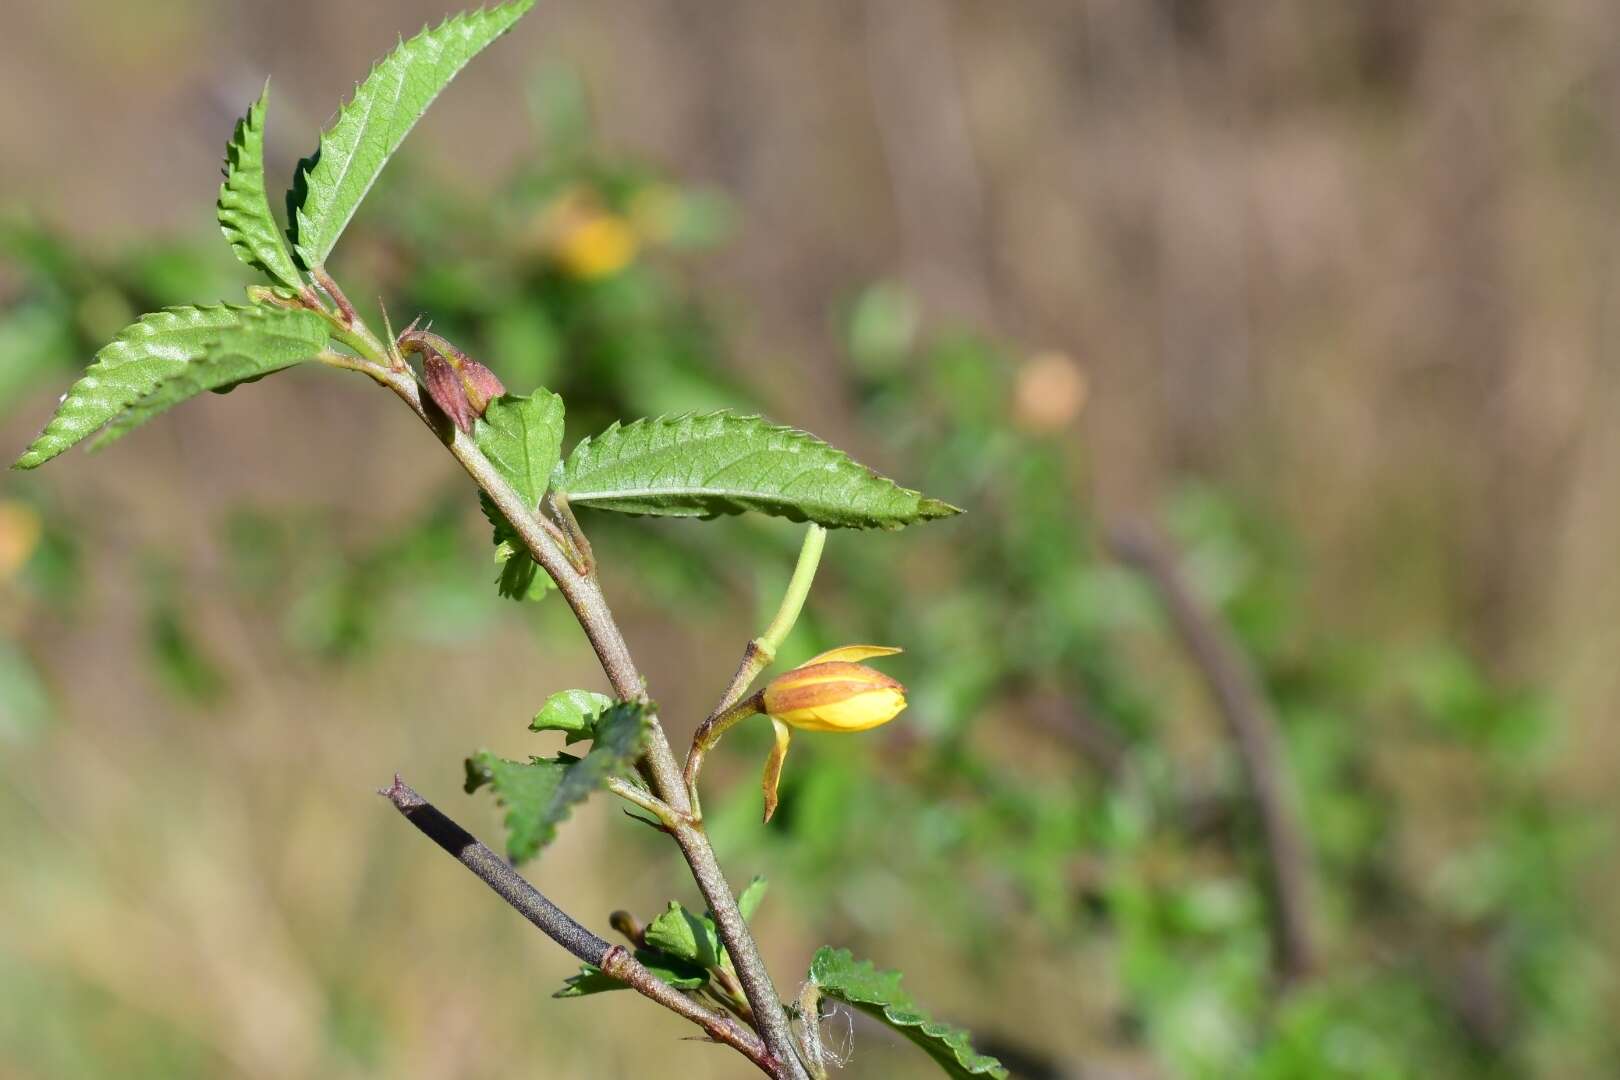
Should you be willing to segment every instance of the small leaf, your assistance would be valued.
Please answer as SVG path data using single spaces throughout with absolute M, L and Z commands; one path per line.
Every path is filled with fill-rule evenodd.
M 676 901 L 671 901 L 666 911 L 655 918 L 645 930 L 644 939 L 648 944 L 678 959 L 707 968 L 720 966 L 723 951 L 714 922 L 707 914 L 700 917 L 687 910 Z
M 900 972 L 876 970 L 870 961 L 855 962 L 847 949 L 820 948 L 812 960 L 809 977 L 825 996 L 840 1000 L 885 1023 L 924 1049 L 949 1076 L 963 1080 L 984 1076 L 1005 1080 L 1010 1075 L 997 1059 L 974 1052 L 968 1031 L 931 1020 L 900 986 Z
M 499 569 L 497 580 L 498 594 L 503 597 L 520 601 L 539 601 L 556 586 L 549 576 L 540 572 L 540 568 L 516 538 L 515 533 L 487 496 L 480 492 L 480 506 L 494 527 L 496 543 L 494 560 Z
M 507 395 L 490 402 L 484 415 L 474 426 L 474 439 L 498 471 L 521 495 L 527 508 L 537 508 L 560 458 L 565 406 L 560 396 L 541 389 L 528 397 Z M 479 503 L 493 527 L 500 573 L 499 595 L 515 599 L 541 599 L 553 584 L 526 550 L 512 525 L 483 493 Z
M 269 207 L 265 184 L 263 152 L 264 121 L 269 91 L 268 80 L 260 97 L 238 123 L 226 151 L 225 180 L 220 189 L 217 206 L 217 217 L 228 244 L 242 261 L 296 292 L 302 289 L 303 283 Z
M 703 969 L 653 949 L 636 949 L 634 955 L 646 968 L 662 981 L 679 990 L 701 989 L 709 980 L 709 974 Z M 569 998 L 629 988 L 627 984 L 603 973 L 592 964 L 581 965 L 580 973 L 567 979 L 563 988 L 551 995 L 556 998 Z
M 313 312 L 252 305 L 221 305 L 209 307 L 177 307 L 144 316 L 97 353 L 95 360 L 64 397 L 53 418 L 13 467 L 27 469 L 35 468 L 112 423 L 111 428 L 95 445 L 103 446 L 161 411 L 199 393 L 278 370 L 316 355 L 327 343 L 326 323 Z
M 481 751 L 466 761 L 465 789 L 470 795 L 487 783 L 501 806 L 506 808 L 505 824 L 508 832 L 507 855 L 514 864 L 535 856 L 554 836 L 558 819 L 566 816 L 569 806 L 557 806 L 562 779 L 570 763 L 561 759 L 551 760 L 535 757 L 525 764 L 500 758 L 487 751 Z
M 514 0 L 492 8 L 460 13 L 404 42 L 376 65 L 331 127 L 322 134 L 316 154 L 303 162 L 289 204 L 296 249 L 306 269 L 322 265 L 383 168 L 427 108 L 467 62 L 505 32 L 532 6 L 534 0 Z
M 751 920 L 759 905 L 763 900 L 768 887 L 767 879 L 757 874 L 737 897 L 738 907 L 745 921 Z
M 593 439 L 582 440 L 570 454 L 557 487 L 568 496 L 571 504 L 634 514 L 693 517 L 754 511 L 830 527 L 891 529 L 960 512 L 957 508 L 898 486 L 807 433 L 752 417 L 721 413 L 640 420 L 622 427 L 616 424 Z
M 506 395 L 490 402 L 474 433 L 475 441 L 505 479 L 516 489 L 530 509 L 537 508 L 547 489 L 560 456 L 565 411 L 562 399 L 550 391 L 538 390 L 531 396 Z
M 566 732 L 566 745 L 594 737 L 597 719 L 615 703 L 612 698 L 597 692 L 575 689 L 557 692 L 550 696 L 530 724 L 530 730 L 537 732 L 551 730 Z
M 507 855 L 515 864 L 533 857 L 554 838 L 557 825 L 567 818 L 573 807 L 605 784 L 608 778 L 627 772 L 641 754 L 646 729 L 643 708 L 637 703 L 616 703 L 599 718 L 591 749 L 582 759 L 563 754 L 554 759 L 533 758 L 527 763 L 506 760 L 484 750 L 467 759 L 465 789 L 470 795 L 487 784 L 506 811 Z

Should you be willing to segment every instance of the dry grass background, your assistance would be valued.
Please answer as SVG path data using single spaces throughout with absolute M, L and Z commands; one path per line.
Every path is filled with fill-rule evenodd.
M 1084 364 L 1090 401 L 1072 436 L 1105 509 L 1142 509 L 1185 473 L 1230 485 L 1295 525 L 1317 570 L 1314 615 L 1325 624 L 1394 641 L 1438 628 L 1483 650 L 1497 671 L 1545 684 L 1569 710 L 1564 769 L 1572 791 L 1612 800 L 1620 680 L 1620 368 L 1620 8 L 1595 0 L 1331 4 L 1196 0 L 848 0 L 798 5 L 662 0 L 548 0 L 424 121 L 411 150 L 475 197 L 516 153 L 524 77 L 540 59 L 564 59 L 585 73 L 608 141 L 737 199 L 745 231 L 702 272 L 727 303 L 746 378 L 789 420 L 836 438 L 851 425 L 827 315 L 854 282 L 897 273 L 938 313 Z M 595 1011 L 535 999 L 531 980 L 567 973 L 565 960 L 425 851 L 355 780 L 401 767 L 422 787 L 448 791 L 469 730 L 497 748 L 540 691 L 589 666 L 583 649 L 535 658 L 533 638 L 515 629 L 435 667 L 399 650 L 339 677 L 277 667 L 252 620 L 216 604 L 202 618 L 243 687 L 226 717 L 176 712 L 142 675 L 130 550 L 157 542 L 206 562 L 219 509 L 235 500 L 343 506 L 357 535 L 385 527 L 448 473 L 364 387 L 290 380 L 200 407 L 191 425 L 157 425 L 95 465 L 77 456 L 38 478 L 72 513 L 100 513 L 84 621 L 17 611 L 64 700 L 63 720 L 43 744 L 0 758 L 0 964 L 34 987 L 39 972 L 67 972 L 106 995 L 105 1013 L 59 1037 L 122 1054 L 130 1016 L 150 1015 L 214 1048 L 221 1071 L 242 1077 L 744 1075 L 652 1011 L 622 997 Z M 207 226 L 220 142 L 266 71 L 276 76 L 270 152 L 284 174 L 366 62 L 446 6 L 423 0 L 389 3 L 60 0 L 8 10 L 0 52 L 0 193 L 102 243 Z M 567 908 L 600 913 L 630 894 L 647 907 L 669 888 L 669 868 L 631 872 L 595 853 L 613 822 L 599 807 L 568 831 L 541 876 Z M 640 611 L 631 631 L 662 699 L 684 716 L 709 692 L 679 677 L 731 653 L 740 623 L 720 614 L 694 636 Z M 766 910 L 767 950 L 785 969 L 815 945 L 790 907 Z M 965 1002 L 921 940 L 905 951 L 942 1011 Z M 331 1056 L 331 1025 L 379 1033 L 350 1060 Z M 872 1049 L 856 1075 L 899 1076 L 905 1052 Z M 531 666 L 532 686 L 490 692 L 504 664 Z M 50 405 L 43 399 L 3 433 L 19 446 Z M 1032 1018 L 1066 1051 L 1063 1008 Z M 617 1034 L 633 1022 L 672 1036 L 647 1047 Z M 493 974 L 469 957 L 522 959 Z

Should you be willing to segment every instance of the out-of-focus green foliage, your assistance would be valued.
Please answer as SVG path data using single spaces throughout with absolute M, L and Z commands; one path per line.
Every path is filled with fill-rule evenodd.
M 970 946 L 984 996 L 1016 996 L 1028 948 L 1089 986 L 1091 1042 L 1175 1077 L 1605 1076 L 1620 1066 L 1603 998 L 1608 980 L 1577 897 L 1580 869 L 1602 837 L 1591 820 L 1553 795 L 1544 771 L 1559 720 L 1532 691 L 1503 685 L 1453 645 L 1344 641 L 1312 629 L 1308 567 L 1289 546 L 1286 524 L 1192 483 L 1162 513 L 1201 598 L 1241 640 L 1276 710 L 1314 855 L 1319 971 L 1282 993 L 1271 970 L 1256 830 L 1241 770 L 1145 583 L 1110 559 L 1068 428 L 1085 395 L 1026 393 L 1041 364 L 996 343 L 936 330 L 901 287 L 885 282 L 858 293 L 843 321 L 860 428 L 907 479 L 961 501 L 971 515 L 954 531 L 910 538 L 903 562 L 886 542 L 830 543 L 813 605 L 784 662 L 854 636 L 906 645 L 895 672 L 910 688 L 911 708 L 873 750 L 838 740 L 804 740 L 771 826 L 760 828 L 757 787 L 724 779 L 727 768 L 755 770 L 769 732 L 743 725 L 713 758 L 705 783 L 707 827 L 729 862 L 769 861 L 785 901 L 870 955 L 925 913 L 933 932 Z M 405 174 L 382 184 L 378 202 L 347 234 L 346 255 L 402 321 L 422 311 L 521 392 L 542 383 L 566 396 L 576 435 L 624 417 L 751 404 L 727 369 L 721 331 L 688 286 L 680 256 L 721 240 L 730 215 L 723 201 L 597 150 L 576 82 L 554 71 L 536 85 L 546 142 L 493 199 L 473 201 Z M 206 703 L 232 690 L 185 614 L 185 590 L 226 586 L 243 606 L 272 613 L 291 653 L 338 661 L 360 657 L 385 634 L 431 643 L 490 627 L 488 550 L 469 543 L 457 494 L 382 537 L 348 540 L 333 515 L 239 510 L 221 516 L 227 580 L 203 582 L 162 564 L 148 591 L 153 670 L 179 698 Z M 179 245 L 107 261 L 86 258 L 44 230 L 13 221 L 0 238 L 19 279 L 0 321 L 0 409 L 62 377 L 142 310 L 235 287 L 216 263 Z M 639 535 L 605 516 L 588 524 L 598 549 L 635 547 L 625 571 L 646 594 L 678 610 L 710 602 L 739 569 L 773 585 L 790 564 L 795 537 L 775 523 L 728 522 L 698 545 L 674 529 Z M 44 523 L 0 588 L 32 608 L 71 610 L 75 542 L 47 507 L 31 511 Z M 52 696 L 9 622 L 0 641 L 0 741 L 49 724 Z M 129 1075 L 199 1075 L 190 1042 L 168 1028 L 147 1033 Z M 1041 1033 L 1006 1024 L 988 1040 L 1056 1074 L 1085 1063 L 1045 1059 Z M 42 1032 L 40 1060 L 71 1075 L 89 1051 Z M 91 1020 L 105 1004 L 69 984 L 41 989 Z

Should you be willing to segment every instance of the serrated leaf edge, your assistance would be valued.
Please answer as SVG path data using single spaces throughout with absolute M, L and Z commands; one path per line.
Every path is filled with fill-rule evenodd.
M 935 1044 L 941 1044 L 951 1052 L 957 1066 L 970 1076 L 989 1076 L 999 1080 L 1008 1080 L 1009 1072 L 998 1060 L 973 1050 L 970 1031 L 942 1021 L 935 1021 L 918 1007 L 911 995 L 900 986 L 902 975 L 896 970 L 878 970 L 871 960 L 856 961 L 849 950 L 822 946 L 813 957 L 810 968 L 810 979 L 824 994 L 869 1012 L 876 1010 L 882 1019 L 938 1060 Z M 823 983 L 816 975 L 826 962 L 835 960 L 855 970 L 888 982 L 893 988 L 888 998 L 851 993 L 848 989 Z M 930 1041 L 922 1044 L 912 1033 L 919 1032 Z
M 241 326 L 182 325 L 188 315 L 214 319 L 226 314 L 251 318 L 274 309 L 254 304 L 218 304 L 214 305 L 176 305 L 146 314 L 127 326 L 102 347 L 61 398 L 50 419 L 11 467 L 20 470 L 35 469 L 84 441 L 93 439 L 132 407 L 151 396 L 171 378 L 146 379 L 120 388 L 119 396 L 109 401 L 112 412 L 99 423 L 75 436 L 63 430 L 73 422 L 73 414 L 86 406 L 82 394 L 95 391 L 103 380 L 126 365 L 154 358 L 152 354 L 128 355 L 146 339 L 166 333 L 192 330 L 216 332 L 213 338 L 203 335 L 198 345 L 204 350 L 217 342 L 220 336 Z
M 227 145 L 224 170 L 225 175 L 216 202 L 216 217 L 227 243 L 240 260 L 296 292 L 304 290 L 304 284 L 269 205 L 264 158 L 264 134 L 270 83 L 267 79 L 259 97 L 239 120 Z M 244 226 L 258 224 L 258 230 L 252 233 Z
M 446 17 L 437 26 L 425 27 L 410 39 L 400 38 L 394 49 L 376 61 L 345 102 L 341 104 L 333 121 L 322 130 L 315 153 L 299 162 L 293 188 L 289 193 L 289 238 L 300 262 L 307 270 L 322 266 L 393 154 L 437 98 L 476 55 L 504 35 L 532 8 L 534 0 L 509 0 L 508 3 L 465 11 Z M 380 161 L 364 189 L 337 223 L 324 223 L 318 244 L 325 244 L 324 249 L 317 251 L 305 244 L 304 239 L 316 223 L 303 211 L 308 199 L 308 179 L 328 150 L 328 140 L 342 125 L 372 80 L 380 77 L 391 60 L 419 43 L 432 44 L 437 36 L 503 13 L 503 9 L 510 9 L 510 21 L 449 74 L 400 133 L 394 147 Z M 346 177 L 355 156 L 351 154 L 340 175 Z M 401 66 L 398 86 L 403 87 L 408 69 Z M 305 195 L 294 205 L 293 198 L 301 190 Z
M 747 512 L 745 508 L 726 504 L 740 498 L 781 504 L 783 510 L 772 514 L 796 521 L 816 520 L 777 492 L 737 490 L 722 496 L 712 489 L 699 487 L 658 487 L 591 490 L 572 487 L 571 477 L 589 468 L 604 468 L 596 457 L 604 441 L 633 439 L 656 424 L 667 428 L 713 421 L 752 425 L 765 434 L 782 436 L 816 453 L 826 453 L 865 471 L 872 478 L 890 486 L 896 494 L 917 499 L 915 514 L 908 520 L 867 524 L 825 519 L 817 522 L 829 528 L 877 528 L 893 531 L 910 524 L 962 514 L 962 509 L 905 487 L 862 464 L 809 431 L 772 422 L 757 414 L 738 414 L 726 409 L 636 419 L 626 424 L 617 420 L 598 434 L 581 439 L 563 461 L 561 473 L 552 486 L 568 496 L 570 504 L 645 516 L 651 512 L 627 510 L 610 505 L 611 501 L 658 497 L 712 497 L 720 508 L 670 512 L 665 515 L 706 517 Z

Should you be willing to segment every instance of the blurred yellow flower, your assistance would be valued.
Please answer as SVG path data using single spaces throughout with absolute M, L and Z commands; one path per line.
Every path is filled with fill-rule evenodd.
M 12 500 L 0 500 L 0 584 L 11 580 L 29 560 L 37 548 L 42 534 L 42 523 L 38 512 L 23 502 Z
M 594 280 L 607 277 L 621 270 L 635 258 L 639 246 L 635 233 L 623 218 L 610 214 L 602 213 L 576 222 L 559 238 L 553 253 L 558 262 L 570 275 L 583 280 Z
M 625 217 L 604 207 L 598 194 L 583 185 L 577 185 L 558 194 L 535 218 L 531 234 L 538 250 L 570 276 L 582 280 L 593 281 L 611 276 L 628 266 L 640 252 L 640 238 L 632 222 Z

